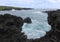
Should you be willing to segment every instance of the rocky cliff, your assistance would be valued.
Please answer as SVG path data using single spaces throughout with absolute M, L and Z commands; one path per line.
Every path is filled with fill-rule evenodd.
M 20 32 L 22 31 L 22 27 L 24 23 L 32 23 L 31 19 L 28 17 L 25 19 L 24 20 L 20 17 L 14 16 L 9 14 L 1 15 L 0 16 L 0 42 L 60 42 L 60 10 L 57 10 L 53 11 L 46 11 L 47 15 L 48 13 L 48 19 L 47 17 L 48 21 L 48 24 L 51 25 L 51 29 L 52 27 L 51 31 L 47 32 L 46 36 L 41 38 L 35 39 L 27 39 L 27 38 L 26 34 L 25 36 L 24 33 Z
M 30 41 L 33 42 L 60 42 L 60 10 L 56 10 L 52 11 L 45 11 L 48 15 L 47 20 L 48 18 L 48 24 L 51 25 L 51 29 L 52 27 L 51 31 L 47 32 L 46 36 L 42 38 L 33 40 Z
M 27 41 L 27 37 L 28 36 L 24 35 L 25 34 L 21 32 L 22 30 L 23 23 L 23 19 L 20 17 L 15 16 L 8 14 L 4 14 L 6 15 L 0 15 L 0 42 L 26 42 Z

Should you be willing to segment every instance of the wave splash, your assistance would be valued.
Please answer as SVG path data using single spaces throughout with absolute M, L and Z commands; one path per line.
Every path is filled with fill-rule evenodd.
M 23 30 L 21 31 L 26 33 L 24 34 L 27 35 L 28 40 L 29 39 L 34 39 L 43 37 L 47 34 L 45 33 L 51 30 L 51 27 L 47 24 L 49 23 L 44 22 L 40 22 L 36 20 L 33 20 L 32 18 L 32 23 L 30 24 L 24 23 L 23 28 L 22 26 Z

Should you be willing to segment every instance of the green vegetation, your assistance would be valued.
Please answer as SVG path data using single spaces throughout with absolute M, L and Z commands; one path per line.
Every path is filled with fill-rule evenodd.
M 17 7 L 5 6 L 0 6 L 0 11 L 7 10 L 13 10 L 11 9 L 20 10 L 31 10 L 33 8 L 23 8 Z

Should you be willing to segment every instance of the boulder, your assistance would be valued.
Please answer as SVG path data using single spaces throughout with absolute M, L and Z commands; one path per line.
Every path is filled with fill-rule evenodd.
M 24 19 L 24 23 L 32 23 L 31 18 L 28 17 Z

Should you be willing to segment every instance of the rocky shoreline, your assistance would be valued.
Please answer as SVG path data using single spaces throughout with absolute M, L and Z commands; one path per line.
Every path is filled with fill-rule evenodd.
M 24 23 L 31 23 L 31 19 L 28 17 L 23 20 L 21 17 L 14 16 L 9 14 L 3 14 L 5 15 L 0 15 L 0 42 L 27 42 L 28 40 L 27 41 L 27 37 L 28 36 L 24 35 L 24 32 L 20 32 L 22 31 L 22 27 Z
M 51 31 L 49 34 L 50 35 L 45 36 L 49 39 L 46 40 L 49 42 L 60 42 L 60 10 L 56 10 L 52 11 L 46 11 L 47 14 L 48 12 L 48 24 L 51 25 L 52 30 Z M 47 40 L 51 39 L 50 40 L 50 41 Z
M 15 10 L 32 10 L 34 8 L 25 8 L 19 7 L 7 6 L 0 6 L 0 11 L 9 11 L 14 9 Z
M 51 25 L 51 29 L 52 27 L 51 31 L 47 32 L 46 36 L 42 38 L 38 39 L 32 40 L 32 42 L 60 42 L 60 10 L 55 10 L 51 11 L 46 11 L 44 12 L 48 14 L 48 19 L 47 17 L 48 21 L 48 24 Z
M 48 24 L 51 25 L 51 29 L 52 27 L 51 31 L 47 32 L 46 36 L 42 37 L 43 38 L 33 39 L 27 39 L 27 35 L 24 35 L 23 31 L 22 33 L 21 30 L 22 32 L 22 27 L 24 23 L 32 23 L 31 19 L 28 17 L 27 18 L 23 20 L 23 18 L 11 15 L 10 14 L 0 15 L 0 42 L 60 42 L 60 10 L 56 10 L 54 11 L 46 11 L 47 14 L 48 12 Z

